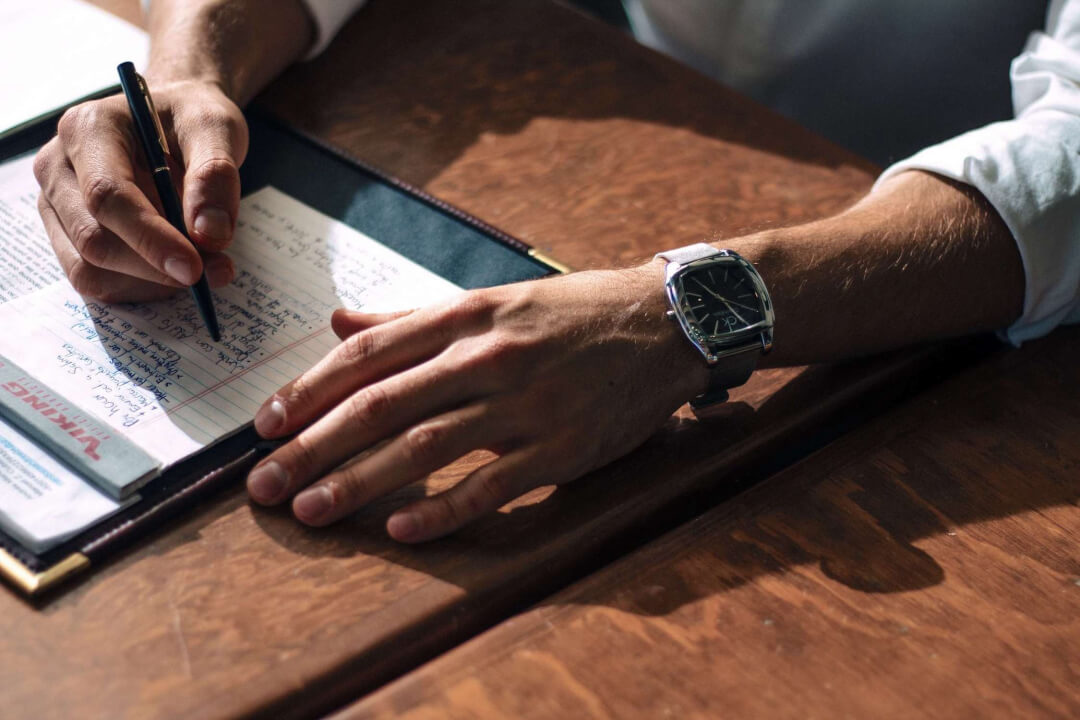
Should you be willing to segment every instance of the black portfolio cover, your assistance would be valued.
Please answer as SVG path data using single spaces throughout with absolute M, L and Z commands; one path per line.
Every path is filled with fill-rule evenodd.
M 475 288 L 541 277 L 565 270 L 520 241 L 455 208 L 283 124 L 260 111 L 248 112 L 251 142 L 248 156 L 241 170 L 243 195 L 271 185 L 325 214 L 338 219 L 463 288 Z M 45 553 L 36 554 L 0 531 L 0 573 L 13 585 L 29 595 L 42 592 L 75 573 L 100 563 L 106 556 L 161 525 L 164 520 L 191 507 L 219 487 L 242 480 L 247 470 L 270 448 L 249 428 L 174 466 L 140 491 L 140 500 Z M 0 161 L 34 150 L 53 136 L 58 115 L 0 142 Z

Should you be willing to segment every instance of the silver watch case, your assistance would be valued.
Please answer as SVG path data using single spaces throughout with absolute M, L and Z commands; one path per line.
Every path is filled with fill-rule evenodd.
M 684 265 L 670 261 L 666 268 L 665 288 L 670 309 L 666 315 L 677 320 L 686 337 L 701 353 L 707 364 L 711 366 L 725 358 L 753 350 L 757 350 L 764 354 L 771 350 L 773 341 L 774 314 L 770 296 L 762 279 L 752 264 L 731 250 L 720 250 L 717 254 L 696 260 Z M 762 307 L 763 320 L 749 327 L 717 335 L 706 333 L 687 318 L 682 309 L 683 289 L 683 279 L 692 271 L 707 267 L 724 267 L 737 266 L 749 276 Z

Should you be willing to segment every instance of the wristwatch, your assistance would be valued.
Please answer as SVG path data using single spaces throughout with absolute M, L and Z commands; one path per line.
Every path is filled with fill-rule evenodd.
M 762 279 L 752 264 L 732 250 L 717 249 L 707 244 L 700 243 L 659 253 L 655 257 L 667 260 L 665 287 L 669 306 L 668 317 L 677 321 L 685 336 L 701 353 L 710 370 L 710 382 L 707 391 L 690 402 L 696 412 L 726 400 L 728 389 L 744 384 L 753 372 L 761 355 L 770 351 L 773 343 L 774 314 L 771 299 Z

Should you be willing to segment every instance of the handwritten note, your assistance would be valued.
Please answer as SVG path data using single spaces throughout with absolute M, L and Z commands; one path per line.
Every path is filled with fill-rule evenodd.
M 425 305 L 455 295 L 460 289 L 351 228 L 269 187 L 244 199 L 232 255 L 239 272 L 233 284 L 213 293 L 223 337 L 217 344 L 206 334 L 189 293 L 164 302 L 140 305 L 107 305 L 82 299 L 65 280 L 0 305 L 0 325 L 9 329 L 0 336 L 0 353 L 13 358 L 72 403 L 100 417 L 132 439 L 167 466 L 241 429 L 273 391 L 311 366 L 338 342 L 329 327 L 329 315 L 338 307 L 384 311 Z

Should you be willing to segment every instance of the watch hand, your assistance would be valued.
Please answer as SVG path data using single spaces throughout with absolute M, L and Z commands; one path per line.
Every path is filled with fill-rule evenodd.
M 728 301 L 721 297 L 719 298 L 727 307 L 730 312 L 741 322 L 745 325 L 749 325 L 746 320 L 739 315 L 738 313 L 731 305 Z
M 728 304 L 737 306 L 749 310 L 757 310 L 757 308 L 733 301 L 721 297 L 717 298 L 724 302 Z
M 705 286 L 698 278 L 694 277 L 692 279 L 704 290 L 715 298 L 721 300 L 724 299 L 707 286 Z
M 713 297 L 728 305 L 730 310 L 730 305 L 734 305 L 749 310 L 754 310 L 758 309 L 744 304 L 729 300 L 722 296 L 703 284 L 700 280 L 695 277 L 694 280 L 700 287 Z

